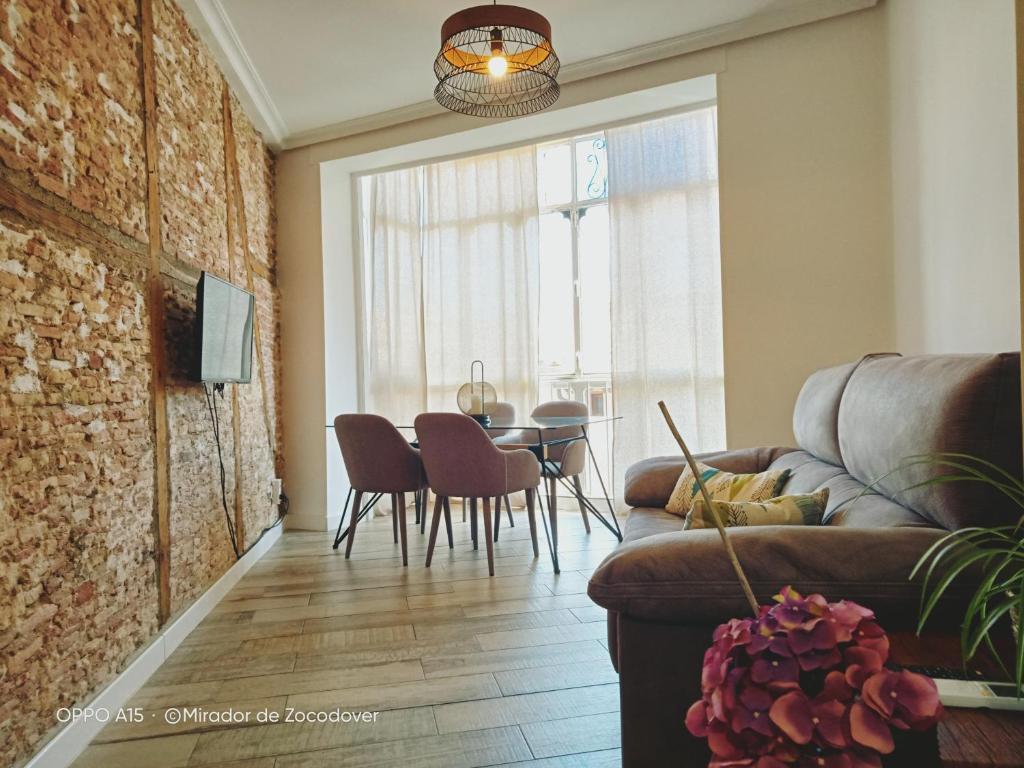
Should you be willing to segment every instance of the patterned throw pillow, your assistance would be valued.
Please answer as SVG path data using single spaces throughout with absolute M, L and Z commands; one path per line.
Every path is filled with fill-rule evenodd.
M 697 467 L 712 499 L 724 501 L 764 501 L 778 496 L 790 475 L 790 470 L 771 470 L 757 474 L 734 474 L 717 469 L 698 462 Z M 688 464 L 680 475 L 666 507 L 666 511 L 682 517 L 688 513 L 694 501 L 700 494 L 699 487 Z
M 714 504 L 726 527 L 769 525 L 820 525 L 826 508 L 829 496 L 829 488 L 824 488 L 814 493 L 798 495 L 781 496 L 762 502 L 723 502 Z M 709 528 L 716 526 L 701 498 L 696 498 L 684 522 L 684 529 Z

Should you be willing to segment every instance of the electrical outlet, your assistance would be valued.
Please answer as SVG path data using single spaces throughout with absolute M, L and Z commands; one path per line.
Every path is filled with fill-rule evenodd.
M 273 478 L 271 488 L 272 496 L 272 501 L 276 503 L 280 500 L 283 486 L 283 482 L 281 478 Z

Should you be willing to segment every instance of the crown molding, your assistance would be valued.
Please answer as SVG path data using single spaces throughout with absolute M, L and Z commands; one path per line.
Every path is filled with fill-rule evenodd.
M 254 120 L 275 149 L 293 149 L 374 131 L 443 114 L 447 111 L 432 99 L 291 134 L 236 33 L 220 0 L 179 0 L 192 22 L 205 33 L 239 98 L 260 119 Z M 573 63 L 562 68 L 559 81 L 563 85 L 772 33 L 875 7 L 880 0 L 802 0 L 796 4 L 774 9 L 722 25 Z
M 695 52 L 874 7 L 880 0 L 803 0 L 800 4 L 769 11 L 715 27 L 592 58 L 563 67 L 558 80 L 563 85 Z M 283 149 L 293 149 L 373 131 L 446 113 L 434 99 L 289 135 L 283 142 Z
M 190 23 L 205 37 L 235 94 L 245 107 L 247 114 L 273 149 L 281 149 L 288 135 L 287 125 L 241 41 L 221 0 L 178 0 Z
M 802 0 L 799 4 L 767 11 L 731 22 L 656 42 L 596 57 L 565 67 L 566 82 L 580 80 L 683 55 L 718 46 L 764 35 L 783 30 L 874 7 L 880 0 Z

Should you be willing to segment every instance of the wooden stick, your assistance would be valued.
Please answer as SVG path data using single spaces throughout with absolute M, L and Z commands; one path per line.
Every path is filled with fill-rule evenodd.
M 723 542 L 730 562 L 734 570 L 755 617 L 759 614 L 759 605 L 739 560 L 733 548 L 725 527 L 709 494 L 695 460 L 675 425 L 664 401 L 659 401 L 658 405 L 673 436 L 683 452 L 690 469 L 695 478 L 704 502 L 708 509 Z
M 147 302 L 150 338 L 151 380 L 151 412 L 154 434 L 154 511 L 157 539 L 158 618 L 161 627 L 167 622 L 171 613 L 170 565 L 171 551 L 170 510 L 170 473 L 169 424 L 166 399 L 167 363 L 165 347 L 165 312 L 161 262 L 162 241 L 157 128 L 156 67 L 155 62 L 153 0 L 139 0 L 141 30 L 144 136 L 146 152 L 147 206 L 147 222 L 149 257 L 149 270 L 147 274 Z

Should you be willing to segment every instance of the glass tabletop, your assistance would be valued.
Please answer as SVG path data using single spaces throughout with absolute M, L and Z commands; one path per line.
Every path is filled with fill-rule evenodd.
M 546 430 L 552 430 L 567 427 L 580 427 L 622 420 L 622 416 L 604 416 L 590 415 L 588 416 L 565 416 L 533 417 L 517 418 L 514 424 L 492 424 L 488 426 L 480 425 L 486 430 L 520 431 L 531 430 L 535 431 Z M 413 429 L 413 425 L 397 425 L 397 429 Z M 327 424 L 326 428 L 333 430 L 334 424 Z
M 579 427 L 620 420 L 622 416 L 595 416 L 553 417 L 533 417 L 517 418 L 514 424 L 492 424 L 487 426 L 481 425 L 485 430 L 505 430 L 509 431 L 524 430 L 550 430 L 568 427 Z M 401 425 L 398 429 L 411 429 L 414 427 L 407 425 Z

